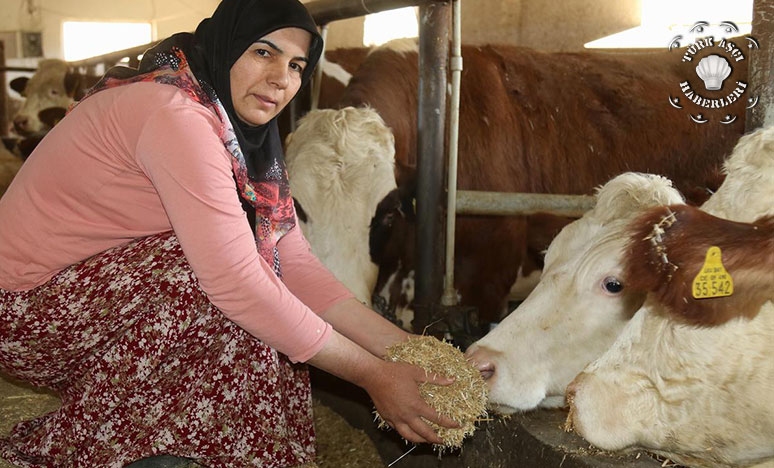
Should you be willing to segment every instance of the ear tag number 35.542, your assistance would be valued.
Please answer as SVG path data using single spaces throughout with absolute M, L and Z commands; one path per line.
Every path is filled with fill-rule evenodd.
M 711 246 L 706 253 L 705 261 L 701 269 L 694 279 L 692 286 L 692 291 L 694 299 L 703 299 L 729 296 L 733 294 L 733 281 L 729 272 L 725 270 L 721 260 L 721 252 L 720 248 L 716 246 Z

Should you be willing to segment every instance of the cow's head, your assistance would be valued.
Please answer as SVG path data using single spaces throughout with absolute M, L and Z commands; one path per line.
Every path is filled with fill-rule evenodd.
M 774 367 L 770 364 L 774 349 L 774 248 L 774 218 L 769 217 L 753 224 L 738 223 L 712 217 L 689 206 L 654 209 L 632 225 L 624 275 L 629 284 L 648 293 L 647 301 L 608 350 L 574 379 L 566 391 L 571 408 L 568 424 L 594 445 L 607 450 L 618 450 L 634 446 L 658 451 L 681 463 L 700 466 L 746 466 L 774 456 L 774 396 Z M 694 298 L 692 282 L 703 272 L 707 255 L 713 255 L 716 247 L 722 252 L 722 262 L 733 281 L 733 295 L 713 298 Z M 709 274 L 705 285 L 710 293 L 715 286 Z
M 51 129 L 50 121 L 41 120 L 38 113 L 50 108 L 57 108 L 66 109 L 76 100 L 81 98 L 88 87 L 93 84 L 96 79 L 68 71 L 66 62 L 54 59 L 40 61 L 37 72 L 30 78 L 22 77 L 14 79 L 10 84 L 13 89 L 26 98 L 20 110 L 13 118 L 14 129 L 20 135 L 25 136 Z
M 505 413 L 562 404 L 565 387 L 582 368 L 609 347 L 643 301 L 643 294 L 629 291 L 622 277 L 623 254 L 628 238 L 622 234 L 624 226 L 645 208 L 658 205 L 682 203 L 682 197 L 665 177 L 625 172 L 598 189 L 596 206 L 580 219 L 566 226 L 552 242 L 547 252 L 540 282 L 523 303 L 486 336 L 471 346 L 467 353 L 487 378 L 490 389 L 490 404 L 494 410 Z
M 369 258 L 369 227 L 378 203 L 396 186 L 394 171 L 394 140 L 390 130 L 375 111 L 369 108 L 348 107 L 340 110 L 327 109 L 311 111 L 300 120 L 297 129 L 287 140 L 286 160 L 291 188 L 296 203 L 304 209 L 300 225 L 315 254 L 322 262 L 360 301 L 370 305 L 371 296 L 377 275 L 377 267 Z
M 720 187 L 707 202 L 702 205 L 702 210 L 723 218 L 744 222 L 750 222 L 773 211 L 770 190 L 774 185 L 774 126 L 760 128 L 740 138 L 733 151 L 724 163 L 725 178 Z

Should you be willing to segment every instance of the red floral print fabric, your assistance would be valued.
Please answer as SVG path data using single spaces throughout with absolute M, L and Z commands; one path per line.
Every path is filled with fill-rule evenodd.
M 37 289 L 19 292 L 0 291 L 0 310 L 5 316 L 0 323 L 0 368 L 11 375 L 58 391 L 63 403 L 59 410 L 15 426 L 9 437 L 0 440 L 0 456 L 22 467 L 118 467 L 157 453 L 193 458 L 202 465 L 216 467 L 283 467 L 310 463 L 315 455 L 309 379 L 305 365 L 295 365 L 224 317 L 208 300 L 185 259 L 176 237 L 170 232 L 134 241 L 107 251 L 68 268 Z

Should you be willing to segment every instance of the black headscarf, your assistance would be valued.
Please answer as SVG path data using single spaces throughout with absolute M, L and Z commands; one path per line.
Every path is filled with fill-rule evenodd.
M 242 121 L 235 112 L 232 100 L 230 84 L 230 69 L 248 47 L 267 34 L 286 27 L 295 27 L 308 31 L 312 36 L 307 64 L 302 75 L 302 87 L 308 83 L 323 48 L 323 42 L 313 19 L 299 0 L 222 0 L 213 15 L 200 23 L 194 33 L 177 33 L 145 52 L 138 70 L 117 67 L 108 71 L 105 76 L 124 79 L 139 74 L 147 73 L 167 63 L 172 48 L 176 47 L 183 51 L 190 67 L 203 89 L 216 95 L 225 108 L 243 154 L 250 179 L 257 182 L 263 181 L 275 162 L 283 158 L 282 144 L 279 133 L 276 117 L 267 123 L 259 126 L 251 126 Z M 255 230 L 255 213 L 244 198 L 243 203 L 253 230 Z
M 308 31 L 312 36 L 307 65 L 302 76 L 302 87 L 308 82 L 322 51 L 322 39 L 313 20 L 301 2 L 297 0 L 223 0 L 211 17 L 202 21 L 194 32 L 192 47 L 182 49 L 194 74 L 200 82 L 205 82 L 212 87 L 226 109 L 246 160 L 249 176 L 253 179 L 259 179 L 275 160 L 282 157 L 282 149 L 276 119 L 260 126 L 251 126 L 241 121 L 235 113 L 231 96 L 230 81 L 230 69 L 248 47 L 263 36 L 282 28 L 295 27 Z

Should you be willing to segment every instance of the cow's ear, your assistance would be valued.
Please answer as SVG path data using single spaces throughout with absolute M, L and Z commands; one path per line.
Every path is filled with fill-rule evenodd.
M 43 110 L 38 113 L 38 116 L 41 122 L 48 126 L 52 128 L 64 117 L 66 113 L 66 109 L 61 107 L 51 107 Z
M 81 85 L 81 75 L 77 73 L 73 73 L 67 72 L 65 75 L 65 92 L 67 92 L 67 95 L 74 99 Z
M 675 189 L 669 179 L 658 175 L 629 172 L 620 175 L 612 179 L 599 189 L 596 194 L 597 202 L 591 214 L 602 222 L 605 223 L 621 219 L 629 219 L 638 215 L 642 209 L 657 206 L 675 204 L 683 204 L 684 200 L 680 192 Z
M 69 72 L 65 74 L 64 83 L 66 94 L 76 100 L 82 99 L 85 94 L 83 79 L 82 75 L 78 73 L 73 73 Z
M 27 83 L 30 79 L 27 77 L 17 77 L 10 82 L 10 87 L 22 96 L 25 96 L 25 90 Z

